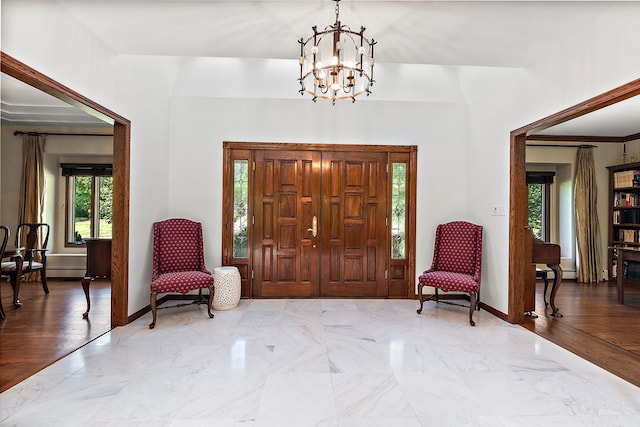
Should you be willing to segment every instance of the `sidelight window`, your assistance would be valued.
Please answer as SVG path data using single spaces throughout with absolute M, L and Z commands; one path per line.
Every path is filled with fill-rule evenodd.
M 407 163 L 392 163 L 392 190 L 391 195 L 392 199 L 391 208 L 391 229 L 392 259 L 402 259 L 406 258 L 406 232 L 407 204 L 406 199 L 407 177 Z
M 233 258 L 247 258 L 248 246 L 248 200 L 249 164 L 248 160 L 234 160 L 234 181 L 233 204 Z

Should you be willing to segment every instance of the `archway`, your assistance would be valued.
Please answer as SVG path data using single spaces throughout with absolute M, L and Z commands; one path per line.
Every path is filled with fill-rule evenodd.
M 1 59 L 0 71 L 42 91 L 66 102 L 113 125 L 114 129 L 113 150 L 113 218 L 112 241 L 112 267 L 111 280 L 112 284 L 111 299 L 111 327 L 120 326 L 128 324 L 128 302 L 129 204 L 130 152 L 130 121 L 113 112 L 4 53 L 0 51 Z
M 508 315 L 507 320 L 511 323 L 523 324 L 524 320 L 524 291 L 525 275 L 530 266 L 527 262 L 525 243 L 525 228 L 527 224 L 527 193 L 525 163 L 526 140 L 527 136 L 567 121 L 622 101 L 640 94 L 640 78 L 624 85 L 609 91 L 511 132 L 510 145 L 510 205 L 509 228 L 509 282 Z

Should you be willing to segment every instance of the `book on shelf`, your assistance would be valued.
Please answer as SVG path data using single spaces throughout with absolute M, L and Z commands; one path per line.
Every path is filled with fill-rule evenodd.
M 640 243 L 640 234 L 639 230 L 629 229 L 621 229 L 619 230 L 618 231 L 618 239 L 623 242 L 627 242 Z
M 640 207 L 640 199 L 639 195 L 635 193 L 621 192 L 616 191 L 614 194 L 614 207 L 620 208 L 629 207 Z
M 640 210 L 618 210 L 613 212 L 613 225 L 636 224 L 640 224 Z
M 614 184 L 614 188 L 624 188 L 635 187 L 640 186 L 640 170 L 628 170 L 626 171 L 621 171 L 613 173 Z

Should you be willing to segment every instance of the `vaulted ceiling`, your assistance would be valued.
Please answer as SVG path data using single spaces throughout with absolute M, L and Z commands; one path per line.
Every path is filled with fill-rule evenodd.
M 629 8 L 629 16 L 635 15 L 640 29 L 640 2 L 529 2 L 525 1 L 497 2 L 473 1 L 341 0 L 340 5 L 341 22 L 357 29 L 364 24 L 367 36 L 376 40 L 376 62 L 382 63 L 430 64 L 507 67 L 531 67 L 543 61 L 552 47 L 582 37 L 589 37 L 589 29 L 597 26 L 599 21 L 615 8 Z M 117 54 L 211 57 L 272 58 L 297 60 L 299 53 L 298 39 L 309 36 L 313 25 L 321 28 L 332 23 L 335 17 L 335 2 L 328 0 L 253 1 L 189 0 L 111 0 L 107 1 L 57 0 L 76 19 Z M 96 125 L 95 119 L 52 99 L 32 93 L 2 76 L 2 123 L 62 121 Z M 573 120 L 553 130 L 576 135 L 584 132 L 635 133 L 640 131 L 638 116 L 640 101 L 629 101 L 631 107 L 618 106 L 618 110 L 591 114 L 580 120 Z M 629 115 L 637 120 L 630 125 Z

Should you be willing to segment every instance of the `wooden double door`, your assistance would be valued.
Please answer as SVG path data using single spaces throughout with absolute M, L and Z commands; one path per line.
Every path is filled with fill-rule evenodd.
M 253 212 L 251 255 L 253 265 L 252 292 L 253 297 L 384 297 L 388 295 L 386 266 L 390 249 L 387 226 L 388 192 L 387 153 L 360 151 L 317 151 L 256 150 L 253 157 L 255 165 L 252 196 Z

